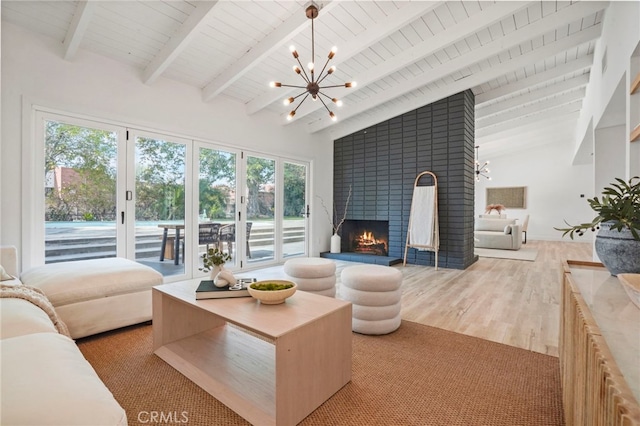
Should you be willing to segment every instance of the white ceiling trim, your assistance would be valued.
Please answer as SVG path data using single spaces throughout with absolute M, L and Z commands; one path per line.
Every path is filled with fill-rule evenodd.
M 475 112 L 476 121 L 503 113 L 518 107 L 522 107 L 529 104 L 540 101 L 546 98 L 552 97 L 563 93 L 577 90 L 586 86 L 589 80 L 589 74 L 584 74 L 577 77 L 553 84 L 546 87 L 523 94 L 483 107 L 476 105 Z
M 92 1 L 80 1 L 77 5 L 73 18 L 70 24 L 65 38 L 63 44 L 65 60 L 72 60 L 75 56 L 87 29 L 96 6 L 96 3 Z
M 499 87 L 481 94 L 476 95 L 475 99 L 477 108 L 490 101 L 509 95 L 532 88 L 547 81 L 556 79 L 574 73 L 590 69 L 593 63 L 593 55 L 588 55 L 577 59 L 557 66 L 549 70 L 544 71 L 508 84 Z
M 420 1 L 408 4 L 374 26 L 370 27 L 340 49 L 333 61 L 333 65 L 337 65 L 371 46 L 399 30 L 417 19 L 422 15 L 442 4 L 442 2 Z M 275 91 L 269 90 L 247 104 L 246 112 L 250 115 L 255 113 L 267 107 L 272 104 L 290 96 L 294 92 L 299 91 L 299 89 L 288 89 Z M 300 111 L 299 116 L 290 122 L 294 122 L 308 113 Z M 308 112 L 313 112 L 323 104 L 317 104 L 317 107 Z M 290 124 L 289 120 L 283 120 L 283 124 Z
M 600 36 L 601 30 L 601 23 L 569 36 L 540 48 L 504 62 L 499 65 L 474 74 L 438 89 L 431 91 L 429 95 L 405 102 L 396 107 L 390 108 L 382 112 L 371 114 L 366 121 L 371 125 L 431 103 L 469 88 L 482 84 L 495 78 L 557 54 L 575 46 L 592 41 Z M 382 102 L 385 97 L 391 99 L 423 86 L 424 79 L 415 79 L 420 81 L 411 85 L 407 84 L 401 84 L 366 101 L 350 109 L 355 110 L 353 115 L 361 113 Z M 308 125 L 309 131 L 313 133 L 329 127 L 324 120 Z M 363 128 L 359 126 L 352 131 L 347 131 L 352 127 L 346 122 L 339 131 L 330 134 L 340 133 L 345 135 Z M 395 88 L 400 92 L 394 97 Z
M 539 101 L 527 104 L 518 108 L 508 110 L 488 117 L 480 118 L 476 117 L 476 129 L 489 129 L 493 126 L 507 122 L 511 120 L 527 117 L 531 115 L 536 114 L 549 109 L 568 104 L 583 99 L 585 94 L 585 88 L 568 92 L 557 96 L 549 97 Z
M 476 138 L 482 138 L 486 136 L 498 137 L 499 133 L 521 127 L 526 124 L 536 123 L 580 111 L 582 99 L 578 99 L 571 102 L 558 105 L 554 107 L 550 107 L 539 112 L 526 114 L 490 127 L 476 128 L 475 132 Z
M 599 7 L 600 3 L 582 2 L 575 6 L 571 6 L 522 28 L 512 32 L 464 55 L 458 57 L 420 76 L 402 83 L 397 84 L 390 88 L 380 92 L 342 112 L 341 119 L 347 119 L 405 94 L 416 90 L 457 71 L 463 70 L 471 65 L 490 58 L 541 35 L 553 30 L 566 23 L 567 15 L 579 20 L 578 9 L 587 15 L 593 13 L 595 5 Z M 516 59 L 527 57 L 538 58 L 528 60 L 523 66 L 542 60 L 568 49 L 600 37 L 601 24 L 598 24 L 522 55 Z M 312 133 L 322 130 L 334 124 L 330 118 L 323 118 L 309 125 Z M 473 75 L 456 81 L 468 81 Z M 512 63 L 515 59 L 510 59 L 507 63 Z M 464 85 L 469 87 L 469 83 Z M 481 84 L 489 80 L 485 80 Z
M 219 0 L 211 0 L 203 2 L 193 2 L 196 6 L 195 8 L 176 32 L 143 71 L 142 79 L 145 84 L 151 84 L 159 77 L 184 50 L 195 35 L 213 9 Z

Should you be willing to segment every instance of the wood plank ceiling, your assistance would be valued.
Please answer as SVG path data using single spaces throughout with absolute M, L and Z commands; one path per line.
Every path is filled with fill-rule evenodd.
M 328 132 L 332 138 L 340 137 L 469 88 L 476 94 L 476 140 L 484 155 L 520 151 L 528 146 L 573 141 L 576 122 L 589 78 L 595 44 L 601 33 L 601 22 L 609 2 L 574 1 L 317 1 L 320 12 L 314 23 L 316 60 L 320 66 L 333 45 L 339 49 L 332 63 L 338 70 L 325 81 L 333 85 L 356 80 L 358 87 L 327 89 L 327 94 L 345 101 L 339 109 L 329 101 L 339 121 L 333 122 L 320 102 L 305 101 L 290 122 L 285 117 L 296 104 L 284 107 L 281 100 L 301 93 L 299 89 L 269 88 L 268 83 L 274 80 L 293 85 L 303 82 L 291 69 L 295 62 L 287 46 L 295 44 L 304 65 L 311 59 L 311 23 L 304 12 L 310 1 L 231 0 L 211 1 L 1 1 L 2 19 L 61 42 L 61 55 L 71 62 L 80 48 L 120 61 L 139 69 L 141 81 L 152 86 L 159 77 L 177 80 L 201 89 L 204 103 L 216 98 L 231 99 L 245 104 L 248 116 L 266 109 L 280 114 L 282 125 L 304 126 L 309 132 Z

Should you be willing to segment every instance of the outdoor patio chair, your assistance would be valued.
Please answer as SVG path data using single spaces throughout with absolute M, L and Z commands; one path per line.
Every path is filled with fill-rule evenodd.
M 228 224 L 220 227 L 219 234 L 219 239 L 220 249 L 223 249 L 223 244 L 226 243 L 229 255 L 232 255 L 233 251 L 233 244 L 236 240 L 235 229 L 235 224 Z M 251 258 L 251 254 L 249 244 L 250 235 L 252 227 L 252 222 L 246 222 L 246 254 L 248 258 Z
M 213 245 L 218 246 L 220 242 L 220 232 L 221 224 L 217 223 L 201 223 L 199 226 L 199 245 L 206 245 L 206 249 L 209 250 L 209 245 Z

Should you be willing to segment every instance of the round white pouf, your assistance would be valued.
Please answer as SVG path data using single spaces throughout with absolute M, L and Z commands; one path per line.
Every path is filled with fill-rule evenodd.
M 336 265 L 333 260 L 323 258 L 311 257 L 309 258 L 297 258 L 287 260 L 284 264 L 284 271 L 288 279 L 294 282 L 298 285 L 298 290 L 327 296 L 334 297 L 336 292 Z
M 401 286 L 403 275 L 398 269 L 379 265 L 359 265 L 347 267 L 343 270 L 341 276 L 341 286 L 340 295 L 342 299 L 352 302 L 352 330 L 356 333 L 377 335 L 390 333 L 394 331 L 400 326 L 401 320 L 400 312 L 402 291 Z

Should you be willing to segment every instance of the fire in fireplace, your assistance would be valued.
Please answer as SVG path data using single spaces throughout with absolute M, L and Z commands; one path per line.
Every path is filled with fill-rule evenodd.
M 342 251 L 384 256 L 388 256 L 388 221 L 358 220 L 347 220 L 343 225 Z

